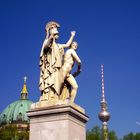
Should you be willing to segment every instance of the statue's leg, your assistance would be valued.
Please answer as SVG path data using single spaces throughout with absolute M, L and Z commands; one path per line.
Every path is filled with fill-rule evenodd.
M 71 74 L 67 79 L 66 79 L 68 83 L 72 86 L 72 89 L 70 94 L 71 98 L 70 96 L 70 101 L 74 102 L 77 92 L 78 87 L 77 83 L 75 79 Z
M 70 96 L 69 93 L 70 95 L 69 91 L 68 86 L 65 82 L 64 85 L 63 85 L 61 93 L 59 97 L 60 100 L 64 100 L 69 99 Z

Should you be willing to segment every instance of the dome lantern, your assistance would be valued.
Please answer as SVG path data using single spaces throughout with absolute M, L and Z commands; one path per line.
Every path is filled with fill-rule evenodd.
M 25 75 L 24 79 L 24 83 L 21 93 L 21 100 L 25 100 L 28 99 L 28 93 L 26 84 L 27 78 Z

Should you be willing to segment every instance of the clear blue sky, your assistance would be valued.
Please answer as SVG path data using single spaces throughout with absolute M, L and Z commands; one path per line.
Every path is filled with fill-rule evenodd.
M 104 64 L 105 84 L 105 93 L 108 104 L 108 108 L 111 115 L 111 119 L 109 122 L 109 130 L 115 130 L 120 137 L 131 131 L 136 132 L 140 132 L 140 127 L 135 122 L 140 120 L 140 61 L 140 2 L 133 0 L 101 0 L 58 0 L 20 0 L 22 1 L 15 0 L 11 1 L 5 0 L 0 0 L 0 80 L 0 112 L 10 103 L 18 99 L 19 99 L 20 93 L 23 83 L 23 78 L 26 74 L 28 78 L 27 83 L 30 101 L 31 100 L 35 102 L 39 99 L 40 93 L 38 89 L 39 71 L 39 59 L 40 51 L 45 35 L 44 27 L 48 21 L 53 20 L 57 21 L 61 26 L 60 31 L 60 37 L 58 42 L 65 43 L 68 39 L 72 30 L 76 30 L 76 34 L 75 39 L 79 44 L 78 54 L 82 60 L 82 72 L 77 79 L 79 86 L 78 94 L 76 99 L 76 103 L 85 108 L 88 115 L 89 115 L 90 119 L 87 125 L 89 129 L 96 125 L 101 126 L 101 122 L 98 119 L 98 113 L 100 110 L 101 88 L 100 64 Z

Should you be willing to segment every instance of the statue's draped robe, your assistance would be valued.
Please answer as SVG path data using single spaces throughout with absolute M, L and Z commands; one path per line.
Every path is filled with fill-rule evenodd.
M 60 69 L 62 65 L 62 57 L 64 53 L 64 49 L 54 42 L 52 43 L 50 42 L 49 44 L 46 42 L 48 41 L 46 38 L 43 44 L 40 56 L 40 77 L 39 88 L 43 93 L 47 93 L 51 90 L 52 90 L 57 94 L 59 95 L 60 93 L 61 84 L 62 82 Z

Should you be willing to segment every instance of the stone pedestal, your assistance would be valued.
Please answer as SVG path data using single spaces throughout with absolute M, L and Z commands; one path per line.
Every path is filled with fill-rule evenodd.
M 88 121 L 88 117 L 85 115 L 84 110 L 80 107 L 73 103 L 67 103 L 69 104 L 64 104 L 52 106 L 31 109 L 27 114 L 30 119 L 30 140 L 86 140 L 86 130 L 85 126 L 87 121 Z

